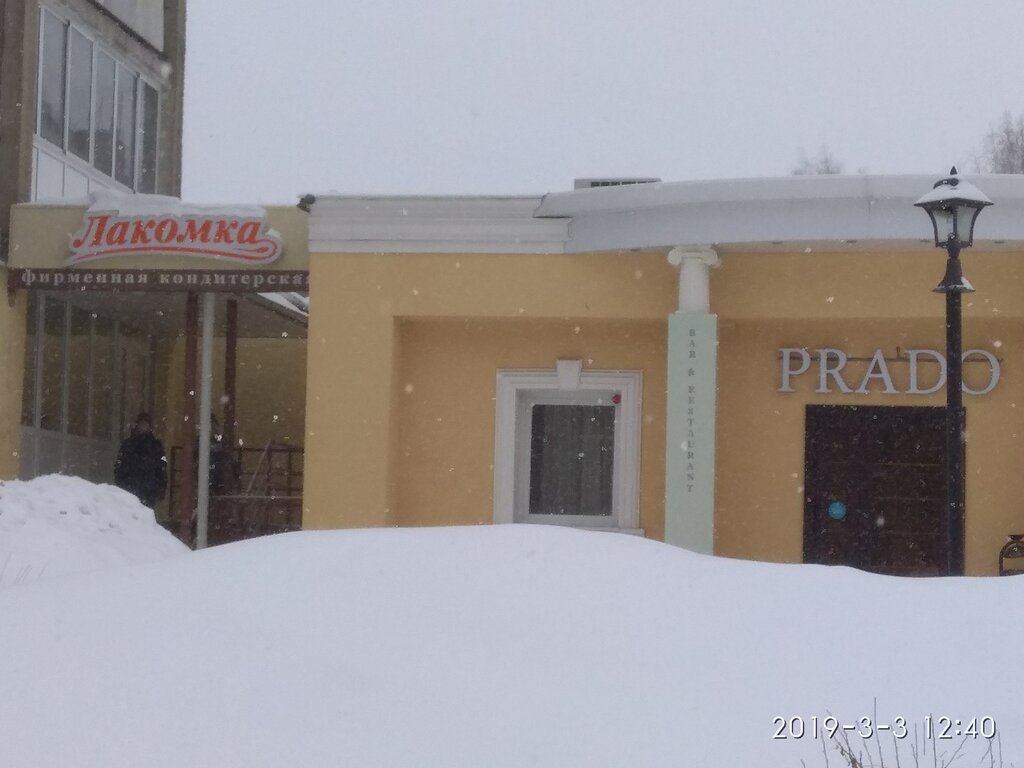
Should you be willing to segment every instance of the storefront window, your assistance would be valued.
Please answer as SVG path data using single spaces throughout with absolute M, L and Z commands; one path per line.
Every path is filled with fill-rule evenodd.
M 42 30 L 40 55 L 41 59 L 39 96 L 40 100 L 39 133 L 43 138 L 59 147 L 64 148 L 66 51 L 67 26 L 51 13 L 43 11 L 41 15 Z
M 97 438 L 110 439 L 112 435 L 114 392 L 115 336 L 115 323 L 108 318 L 97 315 L 95 322 L 93 356 L 93 404 L 92 435 Z
M 90 126 L 92 98 L 93 43 L 73 27 L 70 33 L 68 115 L 68 150 L 87 162 L 90 160 L 90 147 L 91 143 Z
M 37 295 L 33 292 L 29 292 L 28 296 L 26 318 L 26 332 L 21 423 L 26 426 L 33 426 L 35 415 L 35 391 L 37 323 L 38 301 Z
M 69 361 L 67 381 L 66 380 L 68 411 L 67 430 L 70 435 L 88 436 L 90 379 L 90 330 L 91 320 L 90 313 L 78 307 L 72 307 L 70 331 L 68 346 Z
M 121 409 L 119 419 L 122 437 L 127 437 L 139 412 L 149 412 L 149 381 L 148 360 L 149 356 L 148 341 L 145 335 L 135 329 L 121 326 L 121 333 L 118 340 L 120 380 L 119 389 L 121 400 Z
M 46 298 L 42 341 L 43 345 L 42 354 L 40 417 L 40 426 L 44 429 L 58 431 L 62 428 L 64 366 L 65 332 L 66 327 L 65 304 L 55 299 Z

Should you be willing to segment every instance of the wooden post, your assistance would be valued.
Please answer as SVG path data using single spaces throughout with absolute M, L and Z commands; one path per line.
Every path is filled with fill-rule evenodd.
M 196 490 L 195 427 L 197 416 L 197 399 L 198 295 L 189 291 L 186 302 L 185 333 L 184 389 L 181 431 L 182 443 L 181 492 L 178 513 L 179 538 L 191 545 L 193 542 L 192 519 L 196 498 Z

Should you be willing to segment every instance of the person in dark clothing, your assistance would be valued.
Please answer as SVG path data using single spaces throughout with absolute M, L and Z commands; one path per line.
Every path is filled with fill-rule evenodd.
M 140 413 L 130 436 L 122 442 L 115 464 L 114 472 L 115 482 L 117 486 L 132 493 L 145 505 L 151 508 L 155 507 L 157 500 L 163 496 L 167 483 L 167 462 L 163 445 L 153 433 L 151 420 L 148 414 Z

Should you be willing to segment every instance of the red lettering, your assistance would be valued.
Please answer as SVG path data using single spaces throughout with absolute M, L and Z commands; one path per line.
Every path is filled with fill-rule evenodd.
M 133 222 L 131 237 L 130 241 L 132 245 L 147 244 L 151 242 L 150 237 L 147 231 L 153 228 L 156 223 L 151 220 L 146 221 L 137 221 Z
M 188 219 L 185 223 L 185 230 L 184 234 L 178 236 L 178 241 L 183 242 L 188 241 L 206 243 L 210 242 L 210 232 L 213 222 L 209 220 L 203 221 L 201 225 L 196 219 Z
M 93 234 L 91 246 L 96 247 L 101 245 L 104 231 L 109 220 L 109 215 L 103 214 L 104 215 L 92 216 L 87 218 L 83 234 L 72 241 L 73 248 L 78 249 L 82 248 L 89 239 L 89 235 Z
M 214 237 L 214 243 L 234 243 L 234 231 L 238 226 L 238 221 L 227 221 L 221 220 L 216 222 L 216 231 Z
M 243 244 L 249 244 L 256 245 L 260 232 L 261 222 L 257 220 L 253 221 L 245 221 L 239 228 L 237 238 L 237 242 Z
M 106 245 L 111 246 L 122 246 L 127 245 L 128 241 L 129 225 L 128 221 L 120 220 L 112 224 L 106 234 L 105 241 Z
M 158 243 L 165 244 L 173 242 L 178 237 L 178 222 L 173 218 L 163 218 L 155 225 L 155 238 Z

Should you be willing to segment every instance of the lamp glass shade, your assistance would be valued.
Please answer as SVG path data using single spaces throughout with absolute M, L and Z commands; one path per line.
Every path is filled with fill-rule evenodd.
M 956 233 L 958 241 L 962 247 L 968 247 L 972 245 L 974 224 L 983 206 L 978 206 L 962 203 L 956 207 Z
M 992 204 L 988 197 L 969 182 L 955 175 L 955 168 L 954 175 L 935 184 L 933 188 L 919 199 L 914 205 L 924 209 L 928 214 L 933 224 L 936 247 L 942 247 L 953 244 L 963 248 L 972 245 L 974 223 L 982 208 Z
M 935 242 L 937 246 L 942 247 L 956 234 L 957 224 L 957 217 L 954 213 L 953 209 L 949 207 L 925 208 L 933 223 Z

